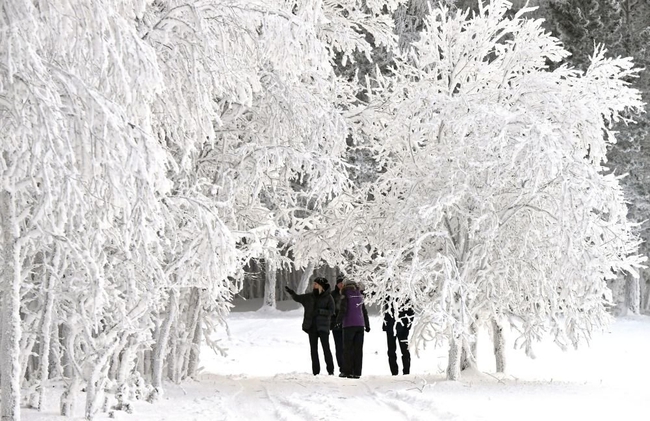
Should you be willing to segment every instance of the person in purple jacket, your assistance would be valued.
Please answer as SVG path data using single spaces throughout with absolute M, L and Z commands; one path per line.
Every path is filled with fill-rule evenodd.
M 339 312 L 336 323 L 342 325 L 343 335 L 343 366 L 341 372 L 340 377 L 354 378 L 357 379 L 361 377 L 362 370 L 364 331 L 369 333 L 370 329 L 368 316 L 364 301 L 363 293 L 354 281 L 347 281 L 342 292 Z

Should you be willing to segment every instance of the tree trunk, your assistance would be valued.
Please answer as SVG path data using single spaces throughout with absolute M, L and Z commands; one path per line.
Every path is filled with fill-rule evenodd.
M 108 378 L 111 380 L 116 380 L 118 375 L 118 372 L 120 365 L 121 356 L 119 352 L 117 352 L 113 354 L 111 362 L 109 363 Z
M 170 289 L 169 302 L 167 314 L 165 320 L 160 329 L 152 360 L 152 386 L 156 389 L 152 397 L 153 401 L 162 394 L 162 381 L 164 361 L 167 353 L 167 348 L 171 327 L 176 317 L 176 314 L 178 310 L 177 293 L 174 289 Z
M 63 369 L 63 373 L 64 377 L 68 378 L 72 378 L 75 372 L 74 369 L 73 361 L 71 360 L 72 356 L 71 351 L 68 347 L 69 347 L 70 340 L 71 330 L 69 326 L 65 324 L 61 324 L 58 326 L 59 336 L 59 345 L 61 349 L 61 359 L 60 364 Z
M 73 417 L 77 394 L 78 389 L 80 385 L 80 381 L 79 376 L 74 372 L 72 379 L 67 385 L 60 399 L 60 415 L 67 417 Z
M 151 380 L 152 376 L 152 357 L 153 353 L 150 349 L 140 351 L 141 356 L 138 361 L 139 363 L 139 370 L 142 374 L 144 379 Z
M 506 368 L 505 349 L 505 338 L 503 334 L 503 328 L 496 319 L 492 319 L 493 336 L 494 348 L 494 352 L 496 363 L 496 371 L 500 373 L 504 373 Z
M 641 279 L 638 281 L 641 285 L 642 297 L 644 297 L 641 306 L 644 312 L 650 311 L 650 285 L 646 279 L 644 270 L 641 274 Z
M 201 298 L 200 289 L 192 286 L 188 304 L 186 311 L 187 315 L 187 320 L 184 326 L 182 334 L 179 331 L 179 337 L 180 341 L 178 355 L 179 361 L 177 369 L 177 376 L 178 381 L 185 379 L 188 375 L 190 361 L 190 357 L 194 344 L 194 338 L 201 311 Z
M 77 334 L 71 325 L 63 324 L 60 327 L 60 343 L 63 349 L 62 361 L 64 361 L 64 373 L 66 377 L 73 380 L 66 384 L 66 388 L 60 399 L 60 411 L 62 416 L 71 417 L 74 415 L 74 411 L 77 395 L 81 381 L 80 379 L 81 371 L 76 361 L 75 352 L 75 342 Z
M 52 289 L 55 281 L 55 274 L 48 274 L 44 288 L 44 295 L 45 297 L 40 336 L 41 336 L 40 345 L 40 362 L 38 396 L 36 403 L 36 409 L 41 411 L 43 406 L 44 398 L 45 385 L 49 378 L 49 373 L 52 327 L 52 316 L 54 304 L 53 293 Z M 55 249 L 52 268 L 59 268 L 60 255 L 56 246 Z
M 138 343 L 133 334 L 129 338 L 128 343 L 125 347 L 122 353 L 117 372 L 116 381 L 118 386 L 125 384 L 128 379 L 129 375 L 134 368 L 136 363 Z
M 31 381 L 34 376 L 32 372 L 30 372 L 30 359 L 33 355 L 37 337 L 36 331 L 38 331 L 38 321 L 40 318 L 36 313 L 30 313 L 27 317 L 23 312 L 23 316 L 21 320 L 21 327 L 22 335 L 19 346 L 20 351 L 19 352 L 20 357 L 19 362 L 20 371 L 18 377 L 21 383 L 26 380 Z
M 257 269 L 258 267 L 258 272 L 260 275 L 255 283 L 256 286 L 255 297 L 256 298 L 264 297 L 264 288 L 266 281 L 266 279 L 262 277 L 265 274 L 266 270 L 258 262 L 256 265 Z
M 191 340 L 191 345 L 188 358 L 186 375 L 191 378 L 195 376 L 198 368 L 200 352 L 200 348 L 202 339 L 202 319 L 203 315 L 202 308 L 203 303 L 201 290 L 195 287 L 192 294 L 195 294 L 195 299 L 191 301 L 194 306 L 193 318 L 189 326 L 191 334 L 188 339 Z
M 264 307 L 276 308 L 276 294 L 277 272 L 275 264 L 268 257 L 265 262 L 265 278 L 264 299 L 263 303 Z
M 3 313 L 2 322 L 2 342 L 0 348 L 1 393 L 0 404 L 1 421 L 19 421 L 21 417 L 20 408 L 21 393 L 20 388 L 20 344 L 21 334 L 20 301 L 21 267 L 20 248 L 17 242 L 18 235 L 15 221 L 16 211 L 14 197 L 10 192 L 3 190 L 0 194 L 0 220 L 2 224 L 4 257 L 3 280 L 4 287 L 2 297 L 2 309 Z
M 119 386 L 119 381 L 117 381 L 120 375 L 120 371 L 123 367 L 124 353 L 126 352 L 126 348 L 131 344 L 131 336 L 125 333 L 120 340 L 115 352 L 113 352 L 109 365 L 108 372 L 108 378 L 111 380 L 115 380 Z
M 315 267 L 314 263 L 310 262 L 304 270 L 300 280 L 300 282 L 297 290 L 299 294 L 300 294 L 304 293 L 308 286 L 308 283 L 310 278 L 313 273 Z
M 99 408 L 98 402 L 99 403 L 103 395 L 103 391 L 107 376 L 105 372 L 108 362 L 108 361 L 116 350 L 121 342 L 118 338 L 115 338 L 112 345 L 107 348 L 99 357 L 96 362 L 86 387 L 86 394 L 85 417 L 86 420 L 92 420 Z
M 463 371 L 470 368 L 476 368 L 477 364 L 477 339 L 478 329 L 476 323 L 472 323 L 470 326 L 470 332 L 472 336 L 472 340 L 468 339 L 463 340 L 463 343 L 461 355 L 460 369 Z
M 177 375 L 180 364 L 181 368 L 183 363 L 179 364 L 179 349 L 180 342 L 178 339 L 179 330 L 178 328 L 179 320 L 180 316 L 177 316 L 172 324 L 170 328 L 168 341 L 169 351 L 167 355 L 168 378 L 174 382 L 174 383 L 178 383 L 178 377 Z M 181 313 L 179 308 L 179 313 Z
M 635 314 L 639 314 L 640 312 L 641 295 L 640 282 L 640 278 L 628 275 L 626 277 L 626 288 L 625 301 L 626 310 Z
M 2 280 L 4 279 L 0 276 L 0 351 L 2 351 L 3 342 L 3 336 L 2 332 L 4 325 L 3 297 L 2 290 Z M 0 384 L 2 384 L 2 374 L 3 370 L 0 365 Z M 0 364 L 4 363 L 2 357 L 3 353 L 0 353 Z M 0 395 L 0 406 L 1 404 L 1 397 Z M 1 218 L 0 221 L 1 224 Z
M 199 315 L 198 323 L 197 322 L 192 340 L 192 347 L 190 353 L 188 365 L 187 376 L 191 378 L 195 378 L 199 367 L 200 357 L 200 350 L 202 342 L 203 332 L 202 320 L 203 318 L 203 311 Z
M 448 366 L 446 371 L 447 379 L 448 380 L 456 381 L 460 379 L 460 365 L 462 341 L 460 338 L 453 336 L 450 341 L 449 348 Z

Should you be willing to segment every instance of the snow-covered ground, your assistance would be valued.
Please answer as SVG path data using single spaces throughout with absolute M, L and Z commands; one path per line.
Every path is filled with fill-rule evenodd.
M 234 311 L 229 319 L 230 338 L 223 332 L 220 336 L 222 345 L 228 348 L 228 356 L 217 356 L 207 347 L 202 351 L 203 371 L 198 381 L 184 382 L 181 386 L 167 385 L 165 397 L 155 405 L 137 402 L 133 414 L 118 413 L 116 419 L 137 421 L 300 420 L 421 420 L 425 421 L 446 420 L 545 420 L 622 420 L 645 419 L 650 410 L 650 317 L 642 316 L 617 319 L 607 332 L 596 334 L 591 343 L 578 350 L 563 352 L 549 341 L 536 347 L 537 359 L 530 359 L 520 351 L 513 350 L 509 340 L 507 376 L 495 375 L 493 357 L 486 337 L 480 337 L 483 347 L 479 346 L 479 372 L 464 375 L 460 382 L 445 382 L 446 349 L 429 347 L 413 357 L 412 375 L 390 377 L 386 356 L 385 337 L 377 314 L 371 314 L 371 332 L 365 336 L 363 377 L 359 380 L 345 379 L 326 375 L 312 376 L 307 335 L 301 331 L 302 310 L 292 307 L 292 303 L 279 303 L 281 308 L 294 308 L 284 311 L 249 311 L 260 302 L 248 302 Z M 24 408 L 23 419 L 27 421 L 64 420 L 56 414 L 56 398 L 53 394 L 46 411 L 41 414 Z M 99 414 L 98 420 L 108 419 L 107 414 Z

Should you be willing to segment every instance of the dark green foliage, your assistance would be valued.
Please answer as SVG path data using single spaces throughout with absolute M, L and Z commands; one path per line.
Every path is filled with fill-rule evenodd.
M 422 0 L 410 0 L 398 8 L 394 15 L 395 27 L 395 31 L 399 38 L 399 45 L 400 49 L 404 49 L 419 38 L 419 33 L 423 30 L 424 24 L 424 19 L 428 12 L 429 8 L 429 2 Z
M 606 45 L 611 55 L 625 55 L 623 44 L 624 31 L 623 24 L 624 19 L 623 12 L 620 2 L 616 0 L 563 0 L 549 2 L 549 19 L 548 24 L 552 32 L 564 42 L 565 48 L 572 53 L 571 64 L 584 70 L 589 66 L 589 57 L 596 43 Z

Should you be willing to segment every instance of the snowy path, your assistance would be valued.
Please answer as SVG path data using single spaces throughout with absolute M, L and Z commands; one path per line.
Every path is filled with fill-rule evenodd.
M 223 420 L 309 420 L 320 421 L 337 419 L 354 420 L 366 419 L 371 413 L 374 419 L 409 420 L 447 420 L 462 419 L 436 408 L 435 401 L 421 392 L 423 380 L 415 378 L 404 378 L 387 381 L 374 376 L 355 381 L 333 377 L 322 377 L 318 378 L 305 374 L 288 375 L 284 374 L 268 378 L 204 375 L 200 382 L 184 386 L 189 396 L 205 395 L 188 399 L 177 395 L 160 404 L 168 409 L 156 408 L 157 414 L 146 415 L 138 413 L 138 420 L 178 420 L 181 415 L 183 420 L 192 421 Z M 184 401 L 182 407 L 177 404 Z
M 118 419 L 150 421 L 279 420 L 287 421 L 356 420 L 407 420 L 412 421 L 465 420 L 591 420 L 636 419 L 647 412 L 650 395 L 641 391 L 618 390 L 586 384 L 560 383 L 525 383 L 509 381 L 504 383 L 493 381 L 424 383 L 425 379 L 417 376 L 410 380 L 387 380 L 372 376 L 354 383 L 334 378 L 315 379 L 305 374 L 293 376 L 283 375 L 267 378 L 224 377 L 214 376 L 203 377 L 202 382 L 184 386 L 189 395 L 180 397 L 178 389 L 173 391 L 174 396 L 153 408 L 143 404 L 139 405 L 134 416 L 121 415 Z
M 257 421 L 386 420 L 397 421 L 482 420 L 519 421 L 639 419 L 648 414 L 650 397 L 647 381 L 650 377 L 650 317 L 640 317 L 618 320 L 609 332 L 596 335 L 591 345 L 578 351 L 562 352 L 549 342 L 537 346 L 537 360 L 528 359 L 521 351 L 508 350 L 508 376 L 479 373 L 465 374 L 461 382 L 444 381 L 445 350 L 430 347 L 414 358 L 412 376 L 389 376 L 385 354 L 384 335 L 381 331 L 378 316 L 371 317 L 372 331 L 367 335 L 364 350 L 364 376 L 358 380 L 311 374 L 307 336 L 300 330 L 301 310 L 261 314 L 257 312 L 233 313 L 229 321 L 231 336 L 221 335 L 222 344 L 228 348 L 228 356 L 218 356 L 206 347 L 203 352 L 203 373 L 198 381 L 185 382 L 181 386 L 167 385 L 165 398 L 155 405 L 136 402 L 134 414 L 118 413 L 116 419 L 136 421 Z M 486 337 L 482 337 L 479 349 L 479 370 L 493 374 L 494 367 Z M 23 419 L 29 421 L 64 420 L 54 415 L 55 405 L 49 415 L 25 411 Z M 97 420 L 108 419 L 104 413 Z

